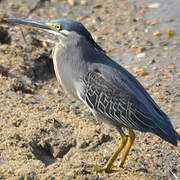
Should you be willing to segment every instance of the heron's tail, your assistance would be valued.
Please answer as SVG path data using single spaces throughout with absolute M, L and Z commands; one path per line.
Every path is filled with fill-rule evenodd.
M 177 141 L 179 141 L 180 139 L 179 133 L 178 135 L 175 134 L 176 132 L 173 134 L 175 135 L 169 135 L 171 134 L 168 135 L 160 130 L 159 130 L 154 133 L 166 141 L 174 145 L 175 146 L 177 146 Z
M 156 121 L 155 129 L 154 127 L 153 129 L 155 134 L 157 135 L 166 141 L 174 145 L 175 146 L 177 146 L 177 141 L 179 141 L 180 139 L 180 135 L 176 132 L 171 123 L 168 117 L 167 118 L 162 121 L 163 120 L 159 121 Z
M 177 139 L 179 142 L 180 140 L 180 136 L 176 131 L 177 135 L 176 133 Z

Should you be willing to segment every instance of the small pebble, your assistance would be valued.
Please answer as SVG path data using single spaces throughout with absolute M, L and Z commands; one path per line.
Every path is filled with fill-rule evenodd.
M 43 48 L 44 47 L 48 47 L 48 43 L 44 41 L 42 43 Z
M 161 34 L 161 32 L 159 31 L 157 31 L 152 34 L 155 36 L 160 36 Z
M 160 3 L 156 2 L 158 3 L 153 3 L 148 5 L 148 8 L 156 8 L 160 7 Z
M 142 52 L 146 50 L 145 49 L 144 47 L 138 47 L 137 50 L 138 52 Z
M 161 56 L 161 54 L 160 53 L 156 53 L 156 56 Z
M 133 71 L 136 73 L 144 71 L 146 69 L 142 66 L 135 66 L 137 67 L 133 67 Z
M 54 93 L 56 94 L 60 94 L 61 92 L 61 90 L 57 88 L 58 89 L 54 89 Z
M 140 168 L 135 171 L 140 171 L 146 173 L 148 173 L 148 170 L 145 168 Z
M 142 52 L 144 53 L 140 53 L 135 56 L 136 58 L 141 59 L 139 58 L 144 58 L 146 55 L 146 53 Z
M 52 3 L 57 3 L 61 0 L 51 0 Z
M 159 22 L 154 20 L 149 21 L 147 23 L 151 25 L 155 25 L 160 23 Z
M 155 71 L 158 69 L 157 66 L 153 66 L 152 70 L 153 69 Z
M 28 98 L 32 98 L 35 97 L 31 94 L 25 94 L 25 97 Z
M 142 66 L 137 66 L 132 69 L 136 74 L 137 74 L 141 76 L 145 76 L 150 74 L 144 70 L 146 69 Z
M 100 4 L 96 4 L 98 5 L 94 5 L 93 8 L 102 8 L 102 5 Z
M 75 6 L 76 3 L 75 0 L 67 0 L 69 5 L 74 6 Z
M 87 0 L 81 0 L 80 4 L 83 6 L 87 6 L 88 4 Z
M 170 37 L 174 36 L 174 31 L 170 29 L 166 29 L 165 31 L 168 36 Z
M 165 98 L 165 96 L 161 95 L 157 98 L 160 100 L 164 100 Z
M 149 75 L 149 73 L 145 71 L 142 72 L 138 74 L 141 76 L 145 76 Z
M 149 64 L 153 64 L 157 62 L 153 59 L 149 62 Z
M 44 93 L 47 95 L 52 93 L 48 90 L 45 90 Z

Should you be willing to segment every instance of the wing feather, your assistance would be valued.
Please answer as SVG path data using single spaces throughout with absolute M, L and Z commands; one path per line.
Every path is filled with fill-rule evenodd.
M 104 78 L 102 74 L 98 72 L 91 71 L 86 74 L 86 75 L 83 80 L 84 84 L 84 89 L 83 98 L 90 108 L 105 116 L 109 118 L 117 121 L 120 125 L 142 131 L 150 131 L 151 127 L 153 124 L 151 118 L 147 123 L 146 120 L 148 118 L 145 118 L 139 114 L 136 113 L 136 108 L 138 108 L 138 106 L 139 102 L 130 94 L 122 87 L 121 88 L 109 82 Z
M 105 64 L 101 63 L 94 63 L 86 74 L 83 78 L 83 93 L 81 93 L 81 97 L 86 103 L 90 108 L 101 114 L 105 117 L 109 118 L 113 121 L 118 122 L 120 126 L 124 126 L 130 128 L 141 131 L 154 133 L 172 144 L 177 145 L 177 134 L 173 128 L 172 124 L 167 116 L 158 106 L 150 96 L 139 82 L 127 71 L 123 68 L 114 62 L 111 61 Z

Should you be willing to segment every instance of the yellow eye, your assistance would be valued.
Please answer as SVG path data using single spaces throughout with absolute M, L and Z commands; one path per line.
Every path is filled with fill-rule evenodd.
M 60 31 L 61 29 L 62 31 L 62 26 L 58 24 L 56 25 L 55 26 L 56 30 Z

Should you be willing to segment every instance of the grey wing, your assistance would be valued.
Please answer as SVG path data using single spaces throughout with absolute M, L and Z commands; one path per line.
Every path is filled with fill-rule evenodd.
M 81 93 L 81 97 L 91 109 L 98 113 L 100 113 L 104 118 L 108 118 L 112 121 L 116 121 L 117 122 L 113 124 L 119 124 L 120 128 L 122 126 L 142 131 L 150 131 L 150 128 L 151 130 L 153 124 L 151 119 L 150 119 L 146 113 L 143 113 L 138 110 L 138 106 L 140 105 L 138 101 L 122 87 L 121 88 L 109 82 L 103 76 L 100 72 L 90 71 L 85 76 L 83 80 L 83 93 Z
M 147 132 L 152 132 L 159 136 L 165 140 L 175 145 L 177 144 L 177 134 L 173 128 L 167 116 L 163 112 L 160 120 L 159 117 L 155 118 L 156 114 L 152 114 L 151 108 L 155 108 L 149 102 L 149 104 L 145 102 L 144 104 L 139 100 L 139 96 L 132 93 L 133 88 L 131 91 L 127 88 L 128 82 L 122 82 L 122 80 L 118 81 L 111 78 L 112 76 L 111 74 L 101 72 L 101 69 L 96 68 L 90 71 L 84 76 L 83 81 L 83 93 L 81 93 L 81 97 L 86 103 L 89 107 L 97 112 L 102 114 L 102 116 L 109 118 L 113 121 L 116 121 L 120 125 L 118 126 L 123 126 L 137 130 Z M 141 93 L 147 93 L 145 90 Z M 127 83 L 126 86 L 123 84 Z M 120 78 L 119 76 L 115 78 Z M 147 94 L 148 98 L 150 96 Z M 158 107 L 156 104 L 156 108 Z

